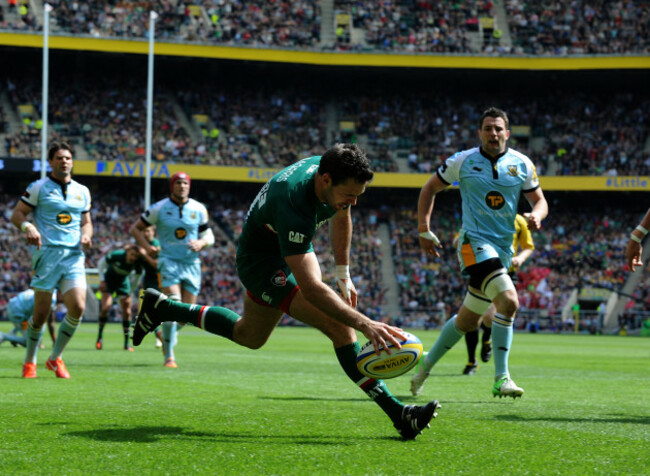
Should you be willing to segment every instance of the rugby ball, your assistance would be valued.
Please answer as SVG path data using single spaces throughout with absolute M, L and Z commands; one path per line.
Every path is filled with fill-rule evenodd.
M 380 379 L 388 379 L 397 377 L 407 372 L 415 366 L 423 354 L 423 346 L 419 338 L 407 332 L 403 332 L 407 339 L 401 342 L 401 350 L 391 343 L 388 347 L 392 353 L 389 355 L 382 346 L 379 355 L 376 354 L 374 345 L 369 341 L 361 348 L 357 355 L 357 366 L 360 372 L 369 377 Z

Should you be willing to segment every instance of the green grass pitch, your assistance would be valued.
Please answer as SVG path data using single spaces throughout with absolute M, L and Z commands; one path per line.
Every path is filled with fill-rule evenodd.
M 252 351 L 190 327 L 181 331 L 177 351 L 178 369 L 164 369 L 162 356 L 151 335 L 132 353 L 123 351 L 119 324 L 106 327 L 103 351 L 94 350 L 96 324 L 83 324 L 63 356 L 73 379 L 57 379 L 43 367 L 51 346 L 47 334 L 44 338 L 46 348 L 39 352 L 38 378 L 30 381 L 19 377 L 25 349 L 0 345 L 0 474 L 150 474 L 403 475 L 462 474 L 475 475 L 528 474 L 648 474 L 650 466 L 650 339 L 630 337 L 516 334 L 510 362 L 513 379 L 527 391 L 521 400 L 501 399 L 491 397 L 493 364 L 481 364 L 476 376 L 461 376 L 466 357 L 462 341 L 433 370 L 421 396 L 413 399 L 408 391 L 410 374 L 386 382 L 393 393 L 406 403 L 423 403 L 436 397 L 443 404 L 438 417 L 416 441 L 402 442 L 386 416 L 342 374 L 328 340 L 311 328 L 278 328 L 263 350 Z M 439 333 L 415 331 L 428 350 Z M 0 330 L 9 331 L 9 323 L 2 322 Z

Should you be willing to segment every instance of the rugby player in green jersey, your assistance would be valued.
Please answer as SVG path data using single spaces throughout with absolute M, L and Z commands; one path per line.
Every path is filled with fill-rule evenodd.
M 250 207 L 238 245 L 237 266 L 239 277 L 246 291 L 243 316 L 222 307 L 212 307 L 174 302 L 156 290 L 148 289 L 143 293 L 134 330 L 133 343 L 138 346 L 144 337 L 162 322 L 172 320 L 189 323 L 255 350 L 263 346 L 285 313 L 320 330 L 332 341 L 337 358 L 346 375 L 380 406 L 404 439 L 414 439 L 437 414 L 438 402 L 434 400 L 423 406 L 404 405 L 391 394 L 383 381 L 364 376 L 357 368 L 356 357 L 360 348 L 355 330 L 361 331 L 377 348 L 389 342 L 398 345 L 403 336 L 401 329 L 371 319 L 356 310 L 357 294 L 349 274 L 352 223 L 350 210 L 374 176 L 363 150 L 353 144 L 337 144 L 320 156 L 304 159 L 282 170 L 264 185 Z M 320 266 L 311 242 L 317 229 L 329 220 L 330 240 L 337 268 L 337 283 L 341 297 L 323 282 Z
M 100 260 L 98 267 L 101 281 L 99 289 L 101 293 L 98 336 L 95 347 L 100 351 L 103 347 L 103 331 L 108 319 L 108 314 L 113 302 L 113 296 L 117 296 L 122 315 L 122 323 L 124 338 L 124 350 L 133 351 L 129 343 L 129 334 L 132 311 L 131 288 L 131 277 L 133 273 L 139 277 L 143 271 L 143 266 L 147 259 L 146 252 L 134 243 L 122 249 L 115 250 L 110 252 Z

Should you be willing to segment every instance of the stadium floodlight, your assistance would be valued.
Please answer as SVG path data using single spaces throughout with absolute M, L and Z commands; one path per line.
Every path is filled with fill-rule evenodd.
M 41 179 L 45 178 L 47 169 L 46 156 L 47 152 L 48 110 L 48 103 L 49 63 L 49 14 L 54 8 L 49 4 L 45 2 L 43 12 L 43 33 L 42 88 L 42 104 L 41 113 L 42 117 L 41 140 L 41 164 L 40 173 Z
M 150 174 L 151 168 L 152 142 L 152 127 L 153 105 L 153 78 L 154 72 L 153 68 L 154 60 L 154 48 L 155 26 L 155 20 L 158 16 L 156 12 L 150 10 L 149 21 L 149 39 L 148 62 L 147 102 L 146 136 L 145 167 L 145 209 L 148 209 L 151 203 L 151 178 Z

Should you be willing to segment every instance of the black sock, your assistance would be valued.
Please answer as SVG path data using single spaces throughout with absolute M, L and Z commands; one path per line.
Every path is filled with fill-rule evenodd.
M 466 333 L 465 336 L 466 343 L 468 354 L 468 362 L 474 364 L 476 363 L 476 350 L 478 342 L 479 334 L 478 330 L 474 330 Z

